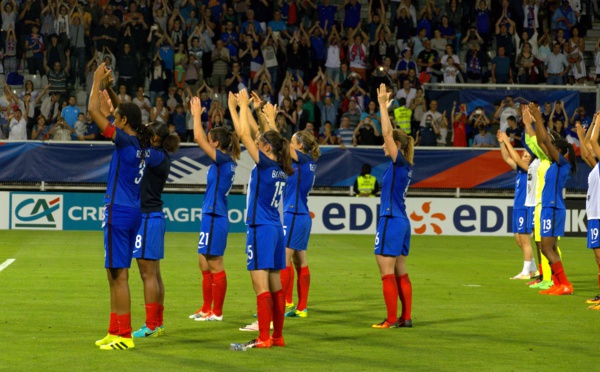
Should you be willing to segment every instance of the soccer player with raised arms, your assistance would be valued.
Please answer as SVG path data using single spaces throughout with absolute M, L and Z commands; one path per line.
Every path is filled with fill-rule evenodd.
M 411 179 L 414 154 L 414 145 L 413 138 L 400 129 L 393 129 L 387 109 L 389 105 L 390 95 L 385 84 L 381 84 L 377 91 L 379 104 L 381 109 L 381 123 L 384 142 L 382 147 L 385 155 L 391 158 L 391 162 L 383 175 L 381 194 L 380 218 L 377 227 L 374 251 L 382 280 L 384 300 L 387 308 L 387 317 L 380 323 L 371 325 L 375 328 L 387 328 L 412 327 L 411 313 L 412 301 L 412 286 L 406 268 L 406 259 L 409 253 L 410 247 L 411 226 L 406 213 L 405 198 Z M 402 314 L 397 319 L 398 296 L 402 305 Z
M 169 175 L 171 162 L 168 154 L 176 152 L 179 148 L 180 139 L 176 134 L 171 134 L 166 124 L 159 122 L 155 122 L 148 125 L 153 134 L 151 156 L 162 160 L 155 166 L 151 166 L 147 168 L 141 184 L 141 201 L 142 221 L 135 242 L 133 256 L 137 262 L 144 288 L 146 319 L 144 326 L 132 333 L 134 338 L 155 337 L 164 334 L 163 320 L 165 291 L 160 268 L 160 260 L 164 258 L 165 216 L 162 210 L 163 205 L 162 193 Z
M 237 96 L 240 109 L 239 121 L 234 121 L 235 130 L 249 154 L 256 164 L 251 173 L 247 198 L 247 215 L 246 219 L 247 231 L 246 247 L 247 257 L 247 269 L 250 273 L 254 290 L 257 297 L 257 312 L 259 336 L 245 344 L 232 344 L 231 348 L 235 350 L 250 348 L 267 348 L 285 345 L 282 333 L 284 320 L 285 302 L 281 285 L 280 270 L 285 269 L 285 243 L 282 225 L 278 208 L 287 177 L 293 173 L 292 160 L 290 156 L 289 143 L 276 131 L 271 130 L 261 133 L 255 141 L 252 137 L 248 116 L 250 115 L 248 91 L 242 90 Z M 270 336 L 270 323 L 273 319 L 274 332 Z M 229 111 L 236 111 L 236 105 L 229 105 Z
M 203 109 L 199 98 L 194 96 L 191 101 L 191 111 L 194 122 L 194 137 L 196 142 L 212 161 L 207 174 L 207 186 L 202 208 L 202 221 L 198 244 L 199 266 L 203 276 L 202 286 L 203 294 L 203 306 L 194 314 L 189 317 L 199 321 L 222 321 L 223 317 L 222 311 L 227 287 L 227 280 L 223 262 L 223 256 L 226 248 L 229 229 L 228 209 L 227 196 L 233 184 L 235 176 L 236 162 L 240 157 L 240 147 L 237 135 L 223 127 L 218 127 L 211 130 L 207 138 L 201 123 L 201 117 Z
M 141 220 L 140 199 L 140 186 L 148 160 L 149 151 L 145 151 L 150 145 L 152 134 L 149 129 L 142 125 L 140 108 L 132 103 L 121 103 L 114 112 L 114 122 L 110 122 L 101 108 L 100 88 L 103 80 L 110 72 L 103 62 L 94 73 L 93 84 L 90 95 L 88 111 L 104 136 L 113 140 L 115 147 L 109 170 L 108 184 L 104 200 L 105 212 L 103 224 L 105 247 L 105 264 L 110 290 L 110 319 L 108 335 L 95 343 L 103 350 L 120 350 L 134 348 L 131 332 L 130 295 L 128 280 L 128 271 L 131 264 L 132 253 Z

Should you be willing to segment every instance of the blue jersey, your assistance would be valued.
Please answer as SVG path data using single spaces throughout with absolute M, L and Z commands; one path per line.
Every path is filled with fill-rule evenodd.
M 528 172 L 519 167 L 517 167 L 517 174 L 516 178 L 514 200 L 514 204 L 513 209 L 526 209 L 525 205 L 525 201 L 527 194 L 527 182 L 528 176 Z
M 251 173 L 249 184 L 249 189 L 247 199 L 247 210 L 246 225 L 281 225 L 281 222 L 278 208 L 280 201 L 282 192 L 285 187 L 287 176 L 283 171 L 281 167 L 276 161 L 272 160 L 259 151 L 259 160 Z
M 214 215 L 224 216 L 228 216 L 228 207 L 227 196 L 232 186 L 234 179 L 237 165 L 230 156 L 216 149 L 216 160 L 209 168 L 207 176 L 207 186 L 202 208 L 202 212 Z
M 562 154 L 559 154 L 559 158 L 558 162 L 552 162 L 545 175 L 545 182 L 542 194 L 542 206 L 548 208 L 565 209 L 565 206 L 562 192 L 567 180 L 571 167 L 570 163 L 566 160 Z
M 129 135 L 118 128 L 116 129 L 115 148 L 110 164 L 107 188 L 104 200 L 104 205 L 116 205 L 125 206 L 133 208 L 140 208 L 140 184 L 144 175 L 146 165 L 146 161 L 137 137 Z M 147 153 L 149 156 L 149 149 Z
M 380 216 L 389 216 L 393 217 L 406 216 L 405 196 L 411 180 L 412 174 L 412 166 L 399 151 L 395 162 L 391 162 L 383 175 L 381 194 Z
M 308 214 L 309 212 L 307 201 L 308 194 L 312 188 L 315 178 L 316 165 L 311 156 L 296 150 L 298 161 L 293 161 L 293 167 L 295 171 L 292 175 L 288 177 L 284 191 L 284 211 L 299 214 Z

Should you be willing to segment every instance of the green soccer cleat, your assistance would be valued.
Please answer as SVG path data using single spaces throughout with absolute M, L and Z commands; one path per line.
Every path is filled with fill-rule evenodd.
M 109 344 L 116 340 L 116 339 L 120 336 L 116 335 L 107 334 L 104 338 L 96 341 L 95 344 L 96 346 L 100 346 Z
M 159 336 L 160 335 L 160 331 L 159 327 L 157 327 L 153 330 L 150 329 L 144 324 L 140 329 L 132 333 L 133 338 L 154 338 Z
M 529 286 L 529 288 L 539 289 L 544 290 L 550 288 L 553 284 L 553 282 L 551 281 L 542 281 L 540 282 Z
M 105 345 L 100 346 L 100 350 L 126 350 L 134 348 L 134 343 L 132 338 L 126 338 L 118 336 L 117 339 L 110 343 Z
M 158 335 L 161 336 L 165 335 L 165 330 L 164 325 L 162 325 L 158 327 L 159 330 Z

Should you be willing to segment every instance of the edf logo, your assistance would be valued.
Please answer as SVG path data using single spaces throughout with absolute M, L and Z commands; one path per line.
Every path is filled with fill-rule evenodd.
M 62 230 L 63 224 L 63 212 L 62 208 L 63 200 L 63 196 L 56 194 L 11 194 L 11 229 L 33 229 L 56 230 Z

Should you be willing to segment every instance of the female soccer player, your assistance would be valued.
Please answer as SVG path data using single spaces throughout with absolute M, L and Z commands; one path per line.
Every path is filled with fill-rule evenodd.
M 542 208 L 540 217 L 541 223 L 541 238 L 542 252 L 551 264 L 553 285 L 549 289 L 541 290 L 539 294 L 566 295 L 573 293 L 573 286 L 568 280 L 563 268 L 561 259 L 555 245 L 558 237 L 563 236 L 566 216 L 566 210 L 562 194 L 569 172 L 576 173 L 576 161 L 573 146 L 561 138 L 555 138 L 551 140 L 549 135 L 542 124 L 542 116 L 538 106 L 530 103 L 529 110 L 525 115 L 532 115 L 536 123 L 535 130 L 538 143 L 542 145 L 552 162 L 545 175 L 545 184 L 542 194 Z
M 513 210 L 513 230 L 517 244 L 522 251 L 524 262 L 522 271 L 510 279 L 531 279 L 531 274 L 535 274 L 535 264 L 531 269 L 531 261 L 533 257 L 530 241 L 531 237 L 531 217 L 530 210 L 525 204 L 528 182 L 527 183 L 529 165 L 531 160 L 531 155 L 525 150 L 522 156 L 519 156 L 512 146 L 509 137 L 503 132 L 499 131 L 497 137 L 500 144 L 503 159 L 512 169 L 517 170 Z
M 151 156 L 161 159 L 157 166 L 147 168 L 141 184 L 141 203 L 142 221 L 135 242 L 133 257 L 136 258 L 144 288 L 146 319 L 144 326 L 132 333 L 134 338 L 155 337 L 164 334 L 163 320 L 165 291 L 160 268 L 160 261 L 164 256 L 165 217 L 162 211 L 163 202 L 161 196 L 170 171 L 170 160 L 169 153 L 174 153 L 179 149 L 180 141 L 179 136 L 170 134 L 167 124 L 155 122 L 147 126 L 153 131 Z
M 600 115 L 596 114 L 581 147 L 581 156 L 592 169 L 588 177 L 588 187 L 586 203 L 586 208 L 588 223 L 587 247 L 593 250 L 599 271 L 599 289 L 600 287 L 600 240 L 599 236 L 600 224 L 600 178 L 599 167 L 597 159 L 600 159 L 600 146 L 598 142 L 600 131 Z M 589 307 L 595 310 L 600 310 L 600 294 L 586 301 L 589 304 L 593 304 Z M 577 128 L 578 135 L 581 143 L 583 129 L 578 123 Z
M 95 343 L 103 350 L 120 350 L 133 348 L 134 344 L 131 335 L 130 296 L 128 281 L 128 270 L 131 263 L 132 251 L 141 220 L 140 199 L 140 185 L 146 166 L 146 148 L 150 146 L 151 132 L 141 122 L 141 111 L 134 103 L 121 103 L 114 112 L 114 120 L 112 124 L 102 113 L 100 103 L 100 89 L 103 79 L 112 72 L 102 63 L 95 72 L 93 84 L 90 95 L 88 110 L 103 135 L 113 140 L 115 147 L 109 170 L 108 186 L 104 200 L 105 206 L 105 214 L 103 224 L 105 243 L 105 264 L 110 289 L 111 309 L 108 335 Z
M 380 323 L 374 324 L 372 328 L 385 328 L 412 327 L 411 313 L 412 299 L 412 286 L 406 270 L 406 259 L 409 253 L 411 229 L 409 220 L 406 214 L 405 197 L 411 178 L 414 153 L 414 145 L 413 138 L 407 135 L 403 130 L 393 129 L 387 109 L 390 97 L 385 84 L 381 84 L 378 90 L 378 99 L 381 110 L 381 119 L 382 133 L 384 140 L 383 150 L 385 155 L 391 158 L 391 162 L 383 175 L 381 197 L 380 218 L 375 239 L 375 253 L 383 284 L 383 291 L 387 312 L 387 318 Z M 398 296 L 402 304 L 402 315 L 397 319 L 397 308 Z
M 237 135 L 222 127 L 212 129 L 207 137 L 201 123 L 202 108 L 199 97 L 193 97 L 191 101 L 191 111 L 194 121 L 194 137 L 196 142 L 213 162 L 209 168 L 207 176 L 207 186 L 202 209 L 202 221 L 198 244 L 199 264 L 203 277 L 202 285 L 204 302 L 202 308 L 189 317 L 199 321 L 223 321 L 222 310 L 227 288 L 227 279 L 223 264 L 223 256 L 226 248 L 229 225 L 227 196 L 232 186 L 235 176 L 236 162 L 240 157 L 240 147 Z
M 287 177 L 293 173 L 292 160 L 290 156 L 289 143 L 278 132 L 270 130 L 260 134 L 255 143 L 251 135 L 248 117 L 250 114 L 247 90 L 242 90 L 238 95 L 238 103 L 240 107 L 239 122 L 234 121 L 235 130 L 250 155 L 256 164 L 251 173 L 248 192 L 246 226 L 247 224 L 247 266 L 257 298 L 257 314 L 259 329 L 259 337 L 241 346 L 245 348 L 269 348 L 273 346 L 285 346 L 282 333 L 285 307 L 283 292 L 281 288 L 280 270 L 285 268 L 285 242 L 278 208 Z M 274 329 L 273 335 L 269 336 L 270 322 L 272 318 Z M 230 112 L 237 109 L 229 106 Z M 241 345 L 231 345 L 237 347 Z
M 288 179 L 284 191 L 284 234 L 286 242 L 286 268 L 281 271 L 281 277 L 283 290 L 286 294 L 289 287 L 293 287 L 293 280 L 291 264 L 292 257 L 297 276 L 298 306 L 285 314 L 286 317 L 307 317 L 307 301 L 310 282 L 310 274 L 306 258 L 306 254 L 312 223 L 307 203 L 308 194 L 314 184 L 316 167 L 315 163 L 320 155 L 318 141 L 309 131 L 299 131 L 293 135 L 290 145 L 291 156 L 293 160 L 293 167 L 295 171 Z

